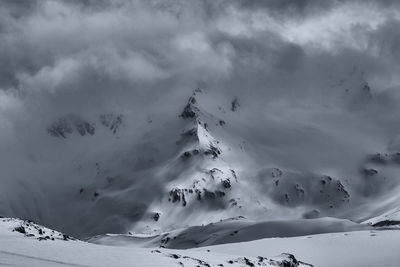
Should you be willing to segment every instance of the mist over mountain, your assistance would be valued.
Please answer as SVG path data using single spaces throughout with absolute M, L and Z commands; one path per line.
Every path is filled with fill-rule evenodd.
M 43 0 L 20 1 L 2 0 L 0 8 L 0 217 L 30 220 L 47 227 L 28 225 L 29 231 L 22 233 L 18 219 L 4 219 L 4 229 L 14 229 L 28 239 L 31 232 L 55 230 L 95 244 L 135 247 L 192 248 L 247 241 L 243 248 L 258 247 L 257 242 L 270 242 L 271 237 L 286 237 L 300 246 L 305 235 L 318 235 L 309 248 L 336 236 L 334 232 L 357 233 L 354 244 L 376 229 L 398 229 L 400 154 L 400 64 L 400 5 L 398 1 L 382 0 L 339 0 L 325 1 L 303 0 L 229 1 L 137 0 L 83 1 Z M 300 253 L 302 264 L 320 264 L 320 260 L 286 243 L 277 247 L 293 249 L 265 255 L 270 257 L 289 252 Z M 360 258 L 340 254 L 351 267 Z M 380 241 L 370 246 L 379 246 L 385 241 L 397 243 L 383 233 Z M 253 266 L 241 258 L 231 264 Z M 240 255 L 229 245 L 220 249 Z M 385 257 L 377 251 L 374 258 Z

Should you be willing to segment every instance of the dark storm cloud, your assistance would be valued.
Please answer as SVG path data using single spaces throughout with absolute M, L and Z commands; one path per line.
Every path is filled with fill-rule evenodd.
M 381 27 L 379 31 L 371 32 L 369 36 L 369 44 L 371 47 L 371 49 L 375 49 L 383 56 L 387 57 L 388 59 L 392 58 L 394 60 L 400 60 L 400 31 L 399 33 L 400 21 L 398 20 L 390 20 L 385 24 Z M 394 66 L 398 66 L 395 63 Z
M 340 0 L 325 1 L 311 0 L 298 0 L 300 1 L 286 0 L 279 1 L 271 0 L 264 1 L 262 0 L 249 1 L 241 0 L 236 1 L 240 7 L 252 9 L 254 10 L 262 8 L 262 9 L 266 9 L 271 12 L 278 16 L 287 15 L 303 16 L 312 13 L 319 12 L 323 10 L 327 10 L 331 8 L 340 3 Z
M 309 14 L 312 12 L 320 12 L 324 10 L 328 10 L 333 7 L 342 4 L 349 2 L 357 2 L 362 4 L 375 3 L 383 6 L 387 6 L 398 5 L 398 1 L 394 0 L 342 0 L 332 0 L 328 1 L 310 0 L 300 0 L 296 1 L 292 0 L 257 0 L 251 1 L 241 0 L 237 0 L 236 3 L 238 3 L 240 7 L 255 9 L 264 8 L 278 13 L 287 12 L 292 15 L 304 15 Z
M 32 12 L 36 8 L 37 4 L 37 0 L 27 1 L 21 1 L 5 0 L 0 2 L 0 9 L 4 12 L 6 12 L 15 17 L 21 17 L 22 15 L 26 15 Z
M 183 100 L 197 84 L 201 83 L 233 95 L 276 97 L 302 96 L 311 102 L 309 95 L 325 95 L 333 79 L 339 80 L 355 67 L 364 71 L 366 80 L 371 79 L 375 87 L 382 89 L 385 77 L 391 77 L 391 88 L 398 84 L 393 71 L 398 69 L 395 63 L 399 53 L 397 27 L 399 23 L 399 13 L 392 7 L 399 4 L 395 1 L 319 1 L 313 0 L 285 1 L 182 1 L 178 0 L 162 1 L 91 1 L 53 1 L 2 1 L 0 24 L 0 87 L 4 92 L 2 98 L 9 103 L 20 102 L 19 107 L 27 110 L 39 107 L 42 113 L 64 113 L 72 110 L 86 112 L 111 106 L 124 106 L 136 101 L 140 104 L 161 97 Z

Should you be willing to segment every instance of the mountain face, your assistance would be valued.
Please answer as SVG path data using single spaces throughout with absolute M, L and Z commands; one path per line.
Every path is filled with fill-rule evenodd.
M 70 113 L 51 121 L 38 134 L 40 141 L 25 148 L 24 153 L 30 155 L 22 168 L 15 168 L 9 176 L 15 178 L 9 182 L 21 195 L 11 195 L 2 191 L 0 206 L 0 215 L 30 219 L 77 237 L 87 237 L 99 234 L 133 232 L 151 234 L 157 234 L 175 229 L 207 224 L 231 218 L 244 218 L 255 221 L 283 219 L 309 219 L 329 216 L 361 221 L 383 213 L 388 209 L 396 207 L 397 170 L 400 166 L 395 138 L 386 141 L 372 128 L 385 126 L 364 124 L 357 116 L 344 118 L 334 110 L 327 109 L 325 115 L 306 114 L 302 111 L 276 116 L 273 110 L 264 116 L 255 116 L 257 107 L 246 106 L 239 98 L 222 96 L 206 89 L 198 89 L 169 117 L 145 114 L 146 120 L 139 124 L 130 113 L 107 112 L 86 116 Z M 389 149 L 377 143 L 371 144 L 371 139 L 390 143 Z M 370 88 L 358 92 L 364 94 L 372 94 Z M 371 209 L 364 209 L 363 203 L 368 203 Z M 38 147 L 52 147 L 43 151 Z M 359 134 L 359 129 L 365 129 L 364 134 Z M 382 202 L 389 195 L 391 200 Z M 26 149 L 31 149 L 30 153 L 25 153 Z M 18 196 L 20 201 L 13 200 Z M 42 141 L 52 145 L 47 146 Z

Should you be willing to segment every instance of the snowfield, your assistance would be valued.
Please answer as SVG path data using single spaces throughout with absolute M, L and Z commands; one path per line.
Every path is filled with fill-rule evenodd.
M 400 231 L 396 230 L 372 230 L 370 231 L 361 231 L 313 235 L 300 237 L 264 239 L 250 242 L 229 244 L 209 247 L 209 250 L 220 253 L 240 253 L 247 256 L 254 256 L 264 251 L 273 254 L 284 249 L 286 252 L 294 254 L 298 258 L 311 263 L 315 266 L 326 267 L 394 267 L 399 266 L 400 262 Z
M 0 220 L 0 266 L 28 266 L 32 267 L 53 266 L 102 266 L 106 267 L 119 266 L 147 266 L 151 267 L 170 266 L 185 266 L 189 267 L 202 266 L 271 266 L 294 267 L 308 266 L 331 267 L 364 267 L 368 266 L 397 267 L 399 263 L 400 231 L 396 230 L 370 230 L 323 234 L 284 238 L 267 238 L 254 241 L 233 243 L 214 246 L 181 250 L 174 250 L 157 247 L 149 248 L 144 248 L 128 246 L 109 246 L 89 243 L 69 238 L 57 238 L 53 240 L 49 238 L 38 239 L 42 236 L 47 235 L 63 236 L 62 234 L 32 223 L 16 219 L 4 218 Z M 27 229 L 26 233 L 14 231 L 22 226 Z
M 183 249 L 235 242 L 242 242 L 265 238 L 278 237 L 290 237 L 335 232 L 343 232 L 368 229 L 374 229 L 367 225 L 361 225 L 350 221 L 333 218 L 306 219 L 290 220 L 274 220 L 262 222 L 257 222 L 251 221 L 241 218 L 233 218 L 201 226 L 195 226 L 155 235 L 113 234 L 95 236 L 86 240 L 92 243 L 112 245 L 149 247 L 160 246 L 168 248 Z
M 188 250 L 173 250 L 158 248 L 141 248 L 117 247 L 92 244 L 72 239 L 38 239 L 30 235 L 34 233 L 39 236 L 39 229 L 49 233 L 53 230 L 36 225 L 26 221 L 22 221 L 17 219 L 3 218 L 0 222 L 0 266 L 29 266 L 33 267 L 52 266 L 100 266 L 108 267 L 127 266 L 147 266 L 151 267 L 170 266 L 185 266 L 189 267 L 202 266 L 279 266 L 297 267 L 298 266 L 311 266 L 299 261 L 291 255 L 287 254 L 278 254 L 278 256 L 265 258 L 265 251 L 254 257 L 244 257 L 239 254 L 219 253 L 215 253 L 209 250 L 204 251 Z M 28 229 L 33 227 L 24 234 L 14 229 L 20 229 L 21 225 Z M 60 235 L 56 231 L 55 235 Z

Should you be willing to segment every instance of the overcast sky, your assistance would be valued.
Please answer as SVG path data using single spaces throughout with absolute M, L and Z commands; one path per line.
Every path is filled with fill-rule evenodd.
M 189 1 L 185 0 L 145 1 L 112 0 L 108 1 L 76 0 L 72 1 L 52 0 L 1 0 L 0 5 L 0 119 L 4 127 L 12 125 L 19 116 L 44 119 L 71 112 L 90 113 L 98 110 L 129 109 L 140 110 L 145 107 L 156 106 L 162 109 L 164 99 L 170 105 L 172 99 L 179 101 L 186 98 L 195 87 L 204 86 L 231 96 L 238 95 L 250 101 L 266 102 L 277 99 L 301 99 L 318 105 L 327 95 L 336 94 L 335 86 L 352 74 L 360 81 L 368 82 L 375 94 L 396 94 L 399 85 L 400 61 L 400 1 L 371 0 L 359 1 L 275 0 L 229 1 L 217 0 Z

